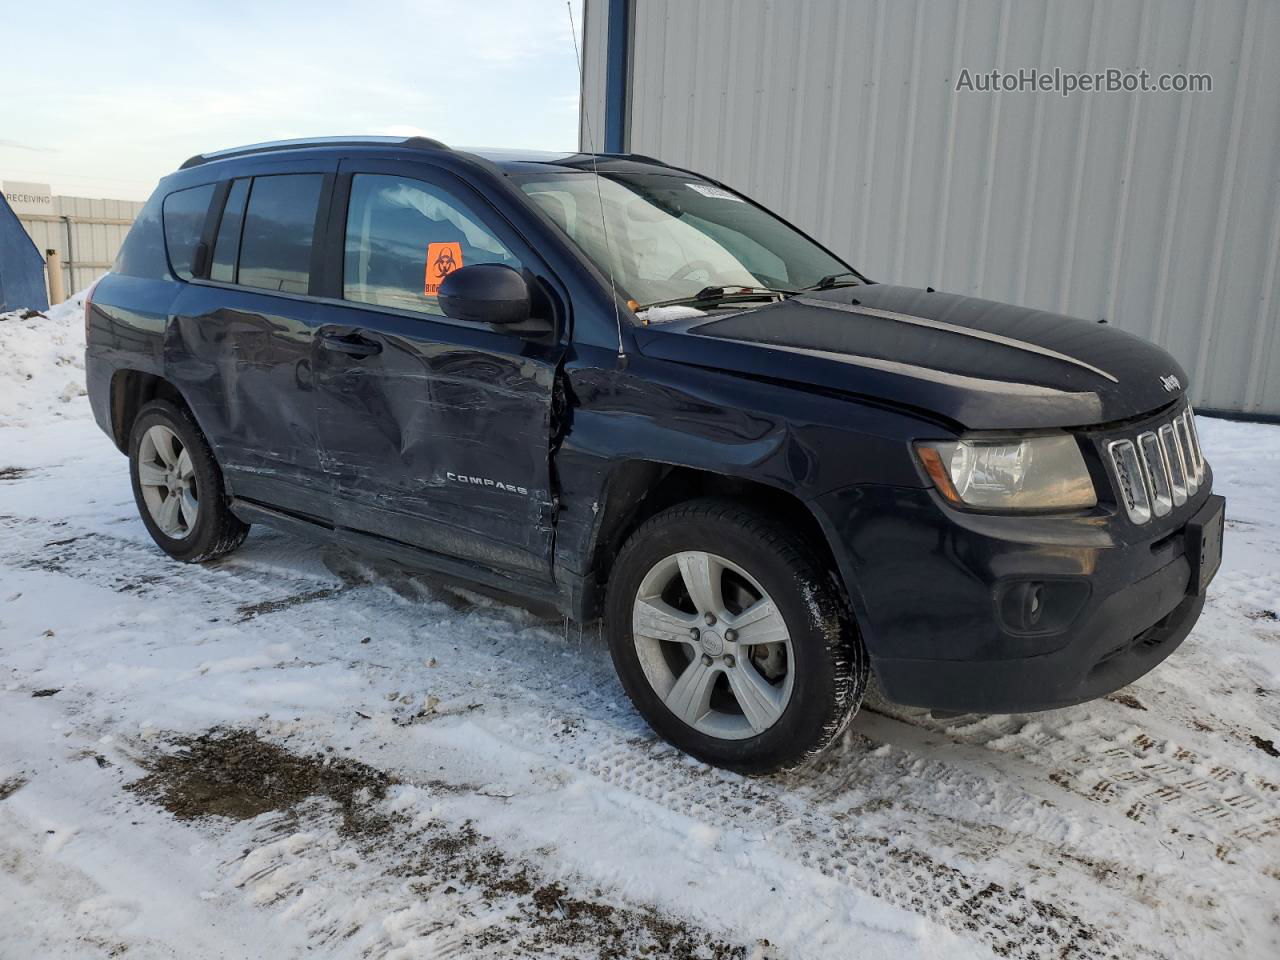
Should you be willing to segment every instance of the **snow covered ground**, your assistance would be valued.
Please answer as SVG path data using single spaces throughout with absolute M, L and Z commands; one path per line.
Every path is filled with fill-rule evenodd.
M 754 781 L 707 768 L 663 746 L 627 705 L 599 635 L 400 570 L 256 528 L 238 554 L 202 568 L 171 563 L 151 545 L 133 508 L 124 459 L 92 423 L 82 391 L 80 315 L 73 305 L 44 318 L 0 322 L 0 957 L 660 957 L 1280 957 L 1280 520 L 1271 494 L 1280 471 L 1280 428 L 1201 419 L 1200 430 L 1228 505 L 1227 554 L 1204 617 L 1182 649 L 1151 675 L 1104 701 L 1040 715 L 941 719 L 872 701 L 836 750 L 802 773 Z

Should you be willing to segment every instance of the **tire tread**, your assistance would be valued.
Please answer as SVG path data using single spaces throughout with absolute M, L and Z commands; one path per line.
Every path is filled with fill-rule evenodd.
M 836 574 L 804 540 L 756 508 L 734 500 L 716 497 L 686 501 L 664 510 L 642 523 L 627 539 L 612 568 L 616 571 L 659 527 L 707 519 L 732 525 L 757 540 L 792 571 L 825 638 L 825 654 L 833 669 L 835 692 L 819 735 L 791 757 L 757 771 L 743 768 L 743 772 L 782 772 L 806 765 L 844 733 L 860 707 L 869 676 L 869 660 L 855 626 L 852 610 Z M 611 578 L 609 588 L 612 593 L 617 579 Z

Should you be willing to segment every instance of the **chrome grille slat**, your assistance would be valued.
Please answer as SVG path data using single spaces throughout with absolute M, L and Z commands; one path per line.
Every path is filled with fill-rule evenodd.
M 1171 484 L 1174 506 L 1179 506 L 1186 502 L 1187 496 L 1187 490 L 1185 476 L 1185 465 L 1181 448 L 1176 431 L 1171 422 L 1161 426 L 1158 431 L 1161 442 L 1171 473 Z
M 1196 413 L 1192 413 L 1192 408 L 1188 407 L 1187 412 L 1183 413 L 1183 421 L 1187 429 L 1187 442 L 1192 451 L 1192 457 L 1196 466 L 1196 483 L 1201 484 L 1204 480 L 1204 453 L 1199 446 L 1199 435 L 1196 430 Z
M 1134 444 L 1129 440 L 1113 441 L 1108 447 L 1120 484 L 1120 491 L 1127 512 L 1133 522 L 1140 524 L 1148 521 L 1151 516 L 1151 506 L 1147 488 Z
M 1173 508 L 1170 471 L 1159 440 L 1155 432 L 1147 431 L 1138 437 L 1138 447 L 1145 473 L 1147 484 L 1151 494 L 1152 513 L 1158 517 L 1167 515 Z
M 1164 517 L 1196 495 L 1204 481 L 1207 470 L 1192 411 L 1189 406 L 1171 420 L 1139 434 L 1136 438 L 1111 440 L 1106 448 L 1117 482 L 1121 501 L 1130 520 L 1136 524 L 1145 524 L 1153 517 Z
M 1186 475 L 1185 479 L 1188 497 L 1193 496 L 1198 490 L 1199 485 L 1195 454 L 1191 440 L 1190 432 L 1186 422 L 1187 418 L 1185 413 L 1174 420 L 1175 431 L 1185 455 L 1184 463 Z

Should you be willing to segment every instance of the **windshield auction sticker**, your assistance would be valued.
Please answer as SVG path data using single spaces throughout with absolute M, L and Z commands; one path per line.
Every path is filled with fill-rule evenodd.
M 697 183 L 688 183 L 687 186 L 702 195 L 710 198 L 725 199 L 737 202 L 744 202 L 742 198 L 729 191 L 713 185 Z

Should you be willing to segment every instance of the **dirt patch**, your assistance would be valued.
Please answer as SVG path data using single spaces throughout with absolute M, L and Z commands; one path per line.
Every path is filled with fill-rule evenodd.
M 705 933 L 651 910 L 641 911 L 618 909 L 606 903 L 575 898 L 558 882 L 540 886 L 531 897 L 537 911 L 537 921 L 551 942 L 571 946 L 595 945 L 601 958 L 619 958 L 641 956 L 688 958 L 710 957 L 720 960 L 747 956 L 744 948 L 705 938 Z
M 237 608 L 237 622 L 243 622 L 264 614 L 269 614 L 288 609 L 302 604 L 329 598 L 337 594 L 343 588 L 323 588 L 298 594 L 283 598 L 265 601 L 253 604 L 242 605 Z
M 61 688 L 48 688 L 33 691 L 31 695 L 34 698 L 46 698 L 54 696 L 60 692 Z
M 1280 613 L 1270 609 L 1262 609 L 1250 612 L 1246 615 L 1252 620 L 1259 621 L 1269 621 L 1273 622 L 1280 621 Z
M 19 480 L 29 475 L 30 471 L 29 469 L 17 467 L 0 467 L 0 481 L 13 480 Z
M 474 946 L 479 949 L 502 943 L 510 956 L 583 956 L 605 960 L 631 960 L 635 958 L 666 958 L 670 960 L 741 960 L 748 955 L 745 947 L 714 938 L 705 931 L 647 906 L 615 904 L 601 890 L 574 894 L 562 882 L 548 879 L 539 869 L 524 861 L 510 859 L 468 822 L 461 827 L 434 826 L 415 844 L 422 853 L 397 867 L 394 873 L 420 882 L 450 878 L 481 893 L 488 904 L 505 908 L 495 912 L 515 920 L 477 933 Z
M 1122 693 L 1114 693 L 1107 696 L 1106 699 L 1136 710 L 1146 711 L 1148 709 L 1136 697 L 1130 694 Z
M 1251 740 L 1256 747 L 1272 757 L 1280 757 L 1280 752 L 1273 741 L 1268 740 L 1256 735 L 1251 735 Z
M 0 782 L 0 801 L 4 800 L 18 791 L 28 782 L 26 778 L 21 776 L 15 776 Z
M 388 829 L 388 819 L 374 814 L 371 803 L 383 798 L 391 779 L 384 773 L 350 760 L 323 754 L 302 757 L 260 739 L 253 732 L 216 730 L 200 737 L 177 740 L 177 752 L 157 756 L 146 763 L 148 775 L 125 788 L 158 803 L 180 820 L 219 816 L 240 820 L 249 819 L 270 811 L 291 811 L 307 798 L 320 797 L 331 799 L 341 812 L 344 834 L 375 833 Z
M 126 787 L 185 820 L 214 816 L 245 820 L 270 811 L 285 811 L 302 822 L 332 816 L 336 807 L 341 830 L 368 863 L 380 863 L 395 885 L 426 897 L 467 890 L 492 908 L 493 922 L 482 922 L 466 936 L 468 951 L 478 955 L 583 957 L 610 960 L 745 960 L 747 948 L 717 939 L 701 929 L 645 905 L 618 904 L 599 889 L 574 893 L 531 862 L 508 856 L 468 821 L 461 824 L 438 821 L 417 827 L 407 815 L 382 813 L 380 802 L 395 779 L 367 765 L 326 754 L 298 755 L 243 730 L 215 730 L 206 735 L 174 741 L 175 751 L 147 760 L 148 775 Z M 466 786 L 432 781 L 416 785 L 441 794 L 469 792 Z M 285 902 L 294 891 L 283 890 L 275 902 Z M 302 829 L 298 822 L 285 829 Z

